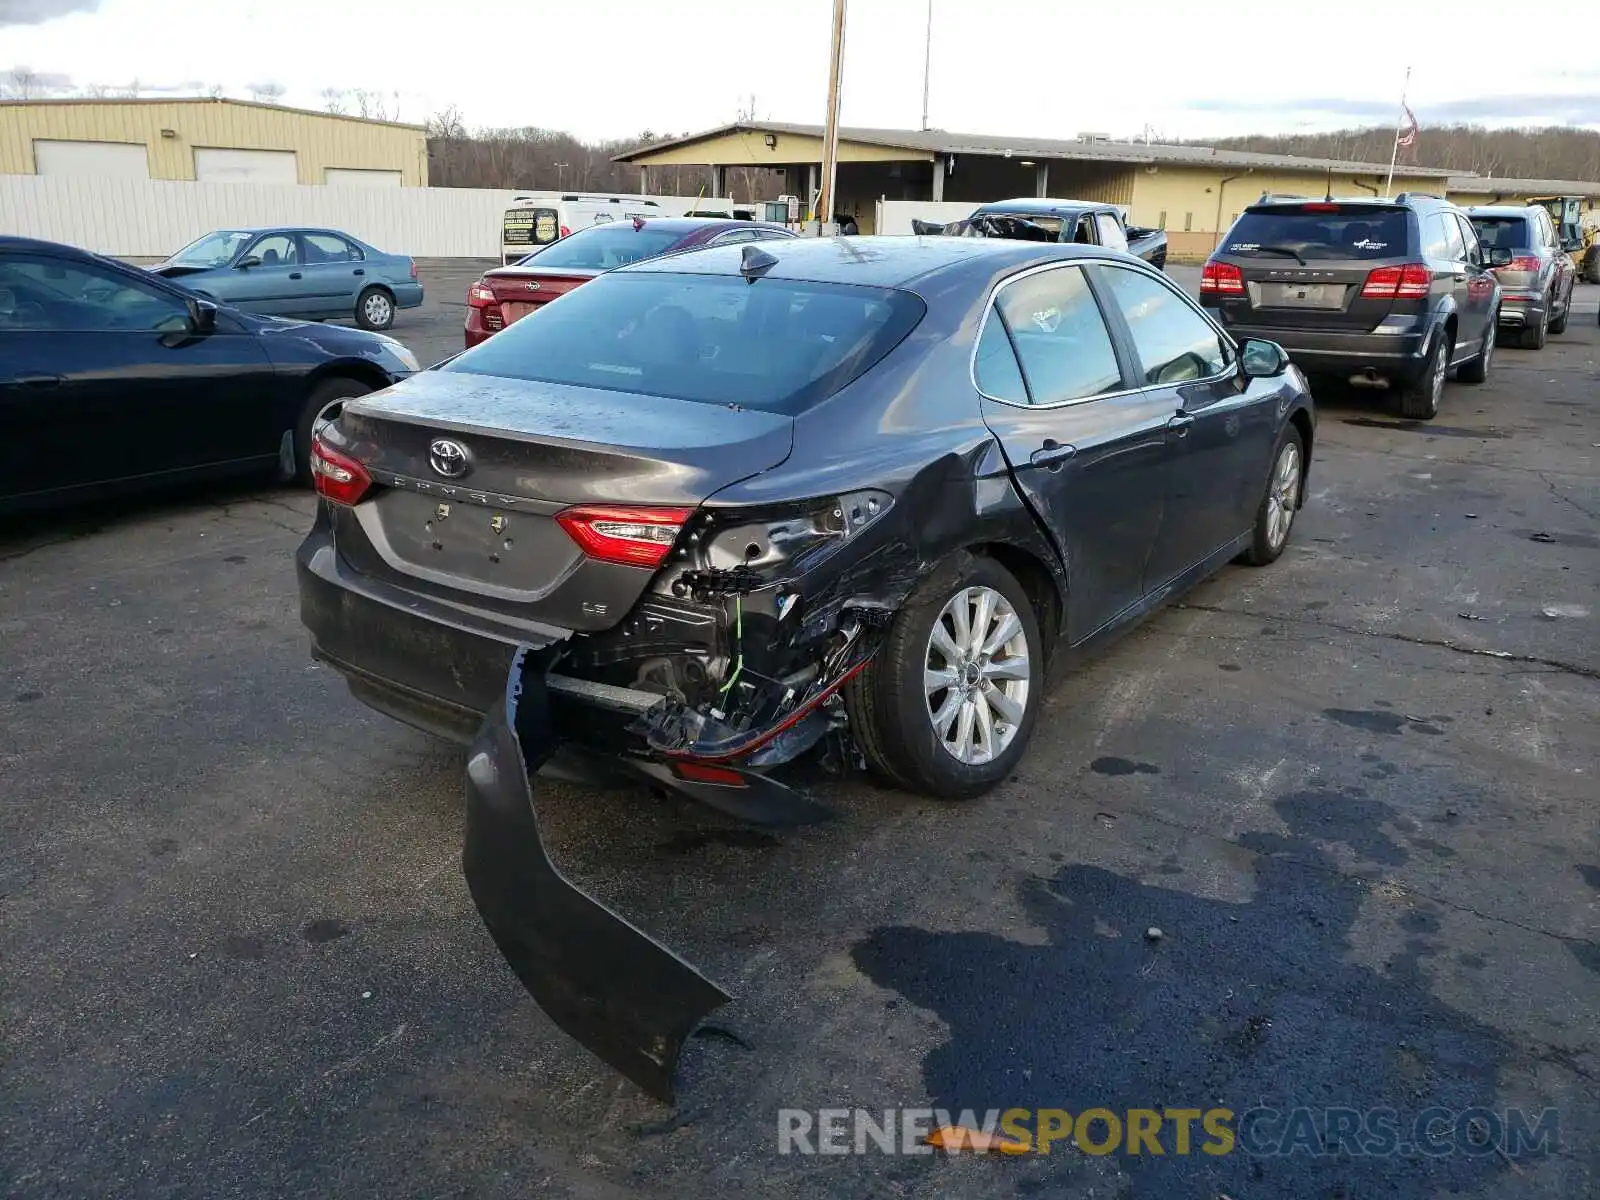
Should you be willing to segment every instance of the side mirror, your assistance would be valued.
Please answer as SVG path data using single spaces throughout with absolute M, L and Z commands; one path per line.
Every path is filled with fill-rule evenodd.
M 1509 266 L 1513 259 L 1512 251 L 1507 248 L 1489 248 L 1488 253 L 1488 266 L 1496 268 Z
M 214 302 L 200 298 L 195 298 L 188 301 L 190 331 L 197 334 L 209 333 L 215 331 L 218 308 Z
M 1250 378 L 1270 378 L 1281 376 L 1290 366 L 1289 356 L 1277 343 L 1260 339 L 1246 339 L 1241 348 L 1240 367 L 1243 374 Z
M 251 254 L 243 257 L 235 264 L 235 268 L 242 270 L 261 266 L 261 259 L 256 255 Z

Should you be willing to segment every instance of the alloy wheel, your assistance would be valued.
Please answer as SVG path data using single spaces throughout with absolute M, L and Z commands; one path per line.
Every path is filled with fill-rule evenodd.
M 1286 540 L 1296 512 L 1300 486 L 1301 469 L 1299 448 L 1292 440 L 1283 446 L 1274 468 L 1267 499 L 1267 539 L 1272 550 L 1277 551 Z
M 933 625 L 925 654 L 924 685 L 927 714 L 944 750 L 965 765 L 986 764 L 1005 752 L 1017 735 L 1029 702 L 1031 667 L 1029 645 L 1022 621 L 1009 601 L 998 591 L 985 585 L 961 588 L 945 605 Z

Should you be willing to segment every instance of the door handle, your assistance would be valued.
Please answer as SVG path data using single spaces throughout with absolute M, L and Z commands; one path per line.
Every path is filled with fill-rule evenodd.
M 291 280 L 300 280 L 303 276 L 301 272 L 297 271 L 289 274 L 288 277 Z
M 1041 447 L 1031 455 L 1030 462 L 1032 466 L 1055 470 L 1077 454 L 1075 445 L 1063 444 L 1047 438 Z
M 1467 278 L 1467 274 L 1463 272 L 1455 275 L 1454 278 L 1456 282 L 1465 282 Z
M 1178 437 L 1185 437 L 1190 426 L 1194 423 L 1195 419 L 1193 415 L 1181 412 L 1174 415 L 1167 424 L 1167 428 L 1175 432 Z
M 356 276 L 364 276 L 365 273 L 363 268 L 356 268 L 353 273 Z
M 31 390 L 42 390 L 58 387 L 64 382 L 63 377 L 58 375 L 41 374 L 37 375 L 19 376 L 13 382 L 16 387 Z

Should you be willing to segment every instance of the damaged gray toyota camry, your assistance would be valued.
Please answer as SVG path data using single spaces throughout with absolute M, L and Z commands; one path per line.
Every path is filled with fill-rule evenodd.
M 320 511 L 298 557 L 302 612 L 317 657 L 338 669 L 360 700 L 411 724 L 470 743 L 465 873 L 484 922 L 524 984 L 559 1025 L 654 1096 L 670 1099 L 677 1052 L 697 1022 L 730 997 L 675 955 L 564 879 L 546 855 L 533 807 L 533 778 L 559 751 L 620 768 L 754 822 L 796 823 L 828 811 L 782 780 L 782 765 L 819 751 L 906 790 L 954 800 L 979 796 L 1016 768 L 1040 712 L 1047 665 L 1069 661 L 1236 558 L 1262 566 L 1281 555 L 1304 495 L 1316 419 L 1305 380 L 1272 342 L 1235 343 L 1167 278 L 1133 257 L 1095 247 L 975 239 L 862 237 L 709 248 L 620 268 L 538 310 L 485 344 L 387 390 L 348 404 L 311 449 Z

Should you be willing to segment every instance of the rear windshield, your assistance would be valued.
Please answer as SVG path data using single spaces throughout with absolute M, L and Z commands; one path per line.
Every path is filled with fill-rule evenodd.
M 625 272 L 601 277 L 554 300 L 438 369 L 732 405 L 794 415 L 826 398 L 872 367 L 914 328 L 926 311 L 922 300 L 909 292 L 864 286 L 763 279 L 751 283 L 739 276 Z
M 527 257 L 523 264 L 545 268 L 555 268 L 607 270 L 660 255 L 669 250 L 683 237 L 682 233 L 653 230 L 647 225 L 637 230 L 631 220 L 594 226 L 577 232 Z
M 1514 250 L 1529 248 L 1533 244 L 1528 222 L 1522 217 L 1472 217 L 1471 222 L 1483 249 L 1496 248 Z
M 1408 253 L 1408 224 L 1405 210 L 1350 206 L 1329 211 L 1287 209 L 1245 210 L 1228 234 L 1221 250 L 1226 254 L 1293 260 L 1374 259 L 1401 256 Z

